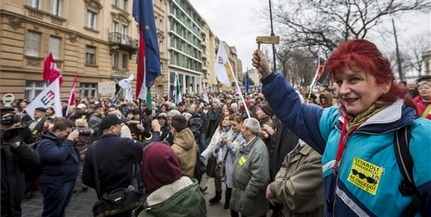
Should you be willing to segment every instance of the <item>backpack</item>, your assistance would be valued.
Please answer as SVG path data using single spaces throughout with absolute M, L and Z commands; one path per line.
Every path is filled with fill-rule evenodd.
M 420 210 L 424 215 L 423 210 L 421 210 L 423 203 L 422 199 L 414 183 L 413 174 L 413 169 L 414 163 L 409 150 L 409 145 L 411 134 L 411 126 L 407 126 L 399 129 L 395 132 L 394 142 L 394 146 L 397 163 L 403 177 L 400 184 L 398 188 L 402 195 L 408 197 L 413 197 L 413 200 L 411 202 L 403 212 L 401 216 L 415 216 Z

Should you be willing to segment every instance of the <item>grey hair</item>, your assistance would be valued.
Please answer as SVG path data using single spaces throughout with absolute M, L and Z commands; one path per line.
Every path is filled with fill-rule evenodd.
M 419 88 L 420 87 L 426 85 L 430 87 L 431 87 L 431 82 L 427 81 L 423 81 L 419 82 L 417 87 Z
M 260 125 L 257 119 L 253 118 L 248 118 L 244 120 L 245 127 L 246 127 L 251 130 L 253 134 L 258 134 L 260 131 Z
M 167 113 L 167 116 L 168 118 L 171 117 L 178 115 L 182 115 L 181 114 L 178 110 L 174 110 L 174 109 L 170 111 Z

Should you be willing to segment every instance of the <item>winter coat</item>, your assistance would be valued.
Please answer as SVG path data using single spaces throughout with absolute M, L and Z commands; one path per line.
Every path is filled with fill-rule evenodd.
M 425 105 L 424 104 L 422 101 L 422 97 L 420 96 L 418 96 L 413 99 L 413 100 L 415 103 L 418 111 L 418 115 L 422 117 L 423 117 L 423 114 L 426 110 L 428 106 L 431 106 L 431 102 L 430 102 Z M 430 120 L 431 120 L 431 110 L 430 113 L 429 113 L 424 117 L 426 118 Z
M 189 128 L 185 128 L 185 129 L 178 133 L 174 136 L 173 143 L 171 147 L 179 158 L 181 168 L 183 176 L 187 176 L 190 178 L 194 178 L 194 171 L 197 159 L 197 146 L 193 134 Z
M 100 182 L 101 194 L 120 188 L 126 188 L 132 183 L 133 175 L 133 166 L 136 162 L 140 162 L 142 158 L 143 148 L 149 143 L 143 143 L 127 138 L 121 137 L 115 134 L 110 133 L 102 135 L 96 144 L 96 159 Z M 96 185 L 93 162 L 92 149 L 90 146 L 86 154 L 83 169 L 82 180 L 84 184 L 95 189 Z M 153 135 L 154 142 L 159 138 L 159 134 L 157 133 Z
M 225 182 L 227 187 L 229 188 L 233 188 L 233 182 L 232 178 L 233 170 L 233 166 L 235 161 L 235 157 L 240 145 L 245 143 L 245 139 L 242 136 L 241 132 L 239 130 L 236 134 L 231 130 L 230 136 L 231 142 L 230 142 L 222 147 L 222 151 L 219 152 L 218 157 L 218 162 L 224 161 L 225 163 Z
M 199 188 L 199 184 L 196 180 L 192 180 L 188 177 L 185 176 L 171 184 L 163 186 L 150 194 L 143 203 L 144 210 L 139 213 L 138 217 L 205 217 L 207 216 L 205 199 Z
M 233 188 L 229 207 L 245 216 L 261 216 L 267 213 L 269 209 L 269 203 L 266 198 L 266 189 L 269 182 L 269 165 L 267 148 L 262 140 L 256 136 L 247 146 L 241 145 L 237 152 L 235 162 L 233 166 Z
M 26 187 L 24 173 L 27 171 L 31 171 L 40 161 L 39 155 L 31 148 L 25 144 L 22 143 L 18 148 L 12 148 L 10 145 L 2 144 L 1 151 L 1 216 L 19 217 L 22 215 L 21 204 Z
M 323 181 L 322 174 L 321 155 L 319 154 L 310 147 L 301 141 L 291 153 L 287 154 L 282 165 L 276 176 L 275 181 L 270 184 L 270 189 L 276 196 L 283 206 L 283 217 L 314 217 L 323 216 Z
M 344 119 L 340 110 L 335 106 L 324 109 L 308 104 L 301 103 L 298 94 L 285 80 L 281 74 L 272 73 L 261 81 L 264 95 L 277 117 L 312 148 L 322 155 L 324 186 L 324 201 L 330 201 L 324 204 L 324 216 L 399 216 L 412 200 L 412 197 L 403 196 L 398 188 L 403 178 L 395 156 L 394 145 L 394 134 L 396 130 L 411 124 L 411 136 L 409 150 L 414 162 L 413 171 L 414 183 L 423 199 L 423 205 L 425 212 L 425 216 L 431 216 L 431 169 L 430 165 L 431 153 L 430 143 L 431 139 L 431 121 L 424 118 L 416 118 L 414 109 L 405 105 L 404 101 L 400 99 L 371 117 L 363 123 L 351 134 L 346 139 L 345 149 L 335 177 L 333 171 L 342 127 Z M 361 179 L 365 174 L 369 179 Z M 359 176 L 357 170 L 363 175 Z
M 41 137 L 41 139 L 36 149 L 40 157 L 42 165 L 42 171 L 40 177 L 40 183 L 63 183 L 76 180 L 79 172 L 79 164 L 80 160 L 79 155 L 74 146 L 74 142 L 66 139 L 64 140 L 57 138 L 52 132 L 48 131 L 43 131 Z
M 274 180 L 276 174 L 279 170 L 284 160 L 286 155 L 295 148 L 296 144 L 298 144 L 299 138 L 289 130 L 285 124 L 278 120 L 278 124 L 276 129 L 275 130 L 274 140 L 272 153 L 272 157 L 270 163 L 271 180 Z
M 206 162 L 208 160 L 210 156 L 215 156 L 216 158 L 218 152 L 220 148 L 220 144 L 222 137 L 226 136 L 230 136 L 232 132 L 230 129 L 222 129 L 218 128 L 214 133 L 209 144 L 206 148 L 202 153 L 201 156 L 205 158 Z

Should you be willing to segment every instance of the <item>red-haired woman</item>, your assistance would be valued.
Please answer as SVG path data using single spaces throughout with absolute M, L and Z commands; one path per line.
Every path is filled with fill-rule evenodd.
M 406 209 L 413 200 L 413 196 L 404 196 L 398 189 L 403 178 L 394 149 L 394 135 L 397 130 L 406 126 L 411 126 L 409 153 L 413 159 L 413 180 L 422 204 L 422 209 L 412 211 L 413 215 L 420 212 L 425 216 L 431 216 L 431 168 L 429 164 L 431 157 L 431 121 L 424 118 L 416 118 L 415 104 L 400 86 L 394 83 L 395 78 L 389 62 L 372 42 L 361 39 L 353 39 L 343 43 L 333 51 L 325 65 L 330 73 L 330 77 L 337 85 L 336 92 L 340 103 L 339 107 L 322 108 L 302 103 L 294 89 L 285 80 L 281 74 L 272 73 L 268 61 L 260 50 L 256 50 L 253 55 L 253 64 L 263 76 L 262 89 L 266 99 L 279 119 L 285 124 L 298 136 L 322 155 L 323 174 L 325 194 L 322 200 L 325 216 L 406 216 Z M 272 201 L 282 192 L 271 189 L 266 194 Z M 313 194 L 305 194 L 302 201 L 308 201 L 306 197 L 313 197 Z M 293 185 L 291 189 L 300 190 Z

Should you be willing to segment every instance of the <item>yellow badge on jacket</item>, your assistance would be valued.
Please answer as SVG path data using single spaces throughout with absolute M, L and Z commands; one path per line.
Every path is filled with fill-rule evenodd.
M 243 166 L 245 164 L 246 160 L 246 159 L 243 155 L 239 158 L 238 162 L 240 166 Z
M 380 179 L 383 172 L 383 167 L 377 166 L 359 158 L 355 157 L 352 164 L 348 178 L 348 181 L 355 185 L 361 189 L 373 195 L 375 195 L 377 191 L 378 187 L 380 183 Z

